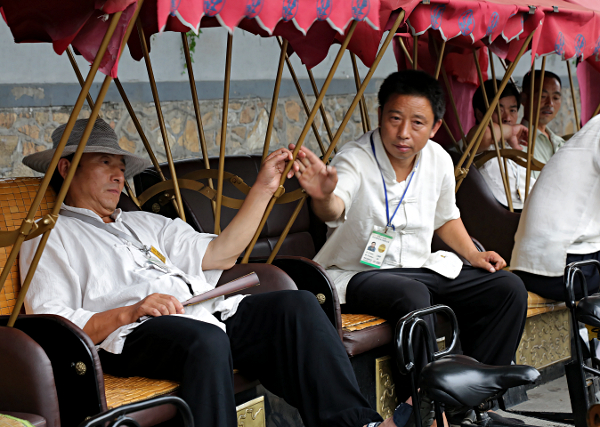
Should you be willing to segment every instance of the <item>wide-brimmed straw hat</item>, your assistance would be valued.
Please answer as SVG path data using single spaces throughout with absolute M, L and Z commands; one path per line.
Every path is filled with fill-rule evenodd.
M 151 165 L 150 161 L 146 160 L 120 148 L 115 131 L 102 118 L 97 118 L 83 153 L 102 153 L 120 155 L 124 155 L 125 167 L 125 177 L 128 178 L 137 175 Z M 34 170 L 40 172 L 45 173 L 49 165 L 67 125 L 63 124 L 52 132 L 53 148 L 40 152 L 29 155 L 23 158 L 23 163 Z M 75 152 L 89 119 L 78 119 L 75 124 L 64 149 L 61 157 L 69 156 Z

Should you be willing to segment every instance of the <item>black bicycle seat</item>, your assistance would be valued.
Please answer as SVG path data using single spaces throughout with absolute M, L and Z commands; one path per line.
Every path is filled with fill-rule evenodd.
M 420 386 L 435 401 L 451 406 L 464 406 L 473 408 L 490 399 L 498 397 L 509 388 L 534 382 L 541 375 L 535 368 L 523 365 L 493 366 L 483 364 L 472 358 L 462 355 L 449 355 L 428 364 L 422 369 Z
M 580 300 L 576 308 L 576 317 L 579 321 L 591 326 L 600 327 L 600 296 L 589 296 Z

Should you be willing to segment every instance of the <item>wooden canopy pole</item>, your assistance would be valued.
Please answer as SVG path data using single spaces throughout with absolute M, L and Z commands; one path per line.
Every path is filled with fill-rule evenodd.
M 204 131 L 203 126 L 201 113 L 199 104 L 196 84 L 193 71 L 193 68 L 188 39 L 186 33 L 181 33 L 183 49 L 186 63 L 186 67 L 189 79 L 191 93 L 195 114 L 199 138 L 205 169 L 210 171 L 209 155 Z M 216 202 L 211 199 L 211 204 L 214 218 L 216 207 Z M 214 189 L 213 179 L 208 179 L 209 188 Z
M 263 150 L 262 159 L 264 161 L 268 155 L 269 151 L 271 137 L 274 123 L 277 105 L 285 59 L 286 59 L 288 44 L 288 40 L 284 39 L 280 44 L 280 55 L 275 85 L 272 98 L 271 107 Z
M 404 18 L 404 11 L 401 11 L 389 32 L 364 80 L 363 81 L 355 97 L 341 123 L 328 150 L 323 159 L 325 163 L 328 163 L 329 156 L 337 144 L 342 134 L 356 107 L 379 64 L 390 43 L 393 39 L 397 30 Z
M 330 143 L 333 139 L 333 133 L 326 115 L 325 109 L 322 104 L 319 108 L 322 118 L 324 124 L 328 135 Z M 319 94 L 319 90 L 317 86 L 311 69 L 307 68 L 307 70 L 315 98 L 318 98 Z
M 570 84 L 572 98 L 574 115 L 577 131 L 581 129 L 578 112 L 577 110 L 577 106 L 575 94 L 575 90 L 572 76 L 570 64 L 569 60 L 566 60 L 567 67 Z
M 533 131 L 533 134 L 531 140 L 531 144 L 528 148 L 526 180 L 525 199 L 529 196 L 529 190 L 531 174 L 531 165 L 534 154 L 536 140 L 539 122 L 540 110 L 540 105 L 542 93 L 544 78 L 546 62 L 546 55 L 542 59 L 542 64 L 540 78 L 538 98 L 537 106 Z M 533 108 L 533 84 L 531 92 L 532 97 L 530 102 Z M 536 74 L 534 72 L 532 75 Z
M 535 32 L 534 29 L 529 35 L 523 44 L 516 58 L 507 71 L 497 92 L 481 122 L 477 128 L 476 132 L 455 168 L 455 175 L 457 178 L 457 191 L 468 170 L 474 159 L 474 154 L 470 156 L 465 167 L 463 165 L 469 153 L 474 149 L 473 153 L 476 153 L 484 134 L 483 131 L 487 125 L 499 100 L 501 94 L 504 90 L 518 62 L 527 48 Z
M 592 116 L 593 117 L 599 114 L 600 112 L 600 103 L 599 103 L 594 112 Z
M 226 60 L 224 84 L 223 105 L 220 148 L 218 175 L 216 208 L 215 213 L 214 234 L 220 234 L 221 230 L 220 225 L 220 218 L 222 203 L 224 176 L 224 167 L 226 148 L 226 138 L 230 85 L 233 35 L 228 32 L 227 41 Z
M 289 57 L 286 51 L 285 55 L 285 59 L 287 66 L 304 109 L 308 117 L 310 114 L 310 108 L 294 69 Z M 324 154 L 325 150 L 323 143 L 316 125 L 313 120 L 313 122 L 311 125 L 316 140 L 322 154 Z M 280 46 L 283 43 L 277 38 L 280 44 Z M 323 108 L 322 104 L 319 109 Z
M 495 133 L 492 120 L 489 120 L 489 126 L 497 157 L 498 164 L 502 179 L 507 199 L 509 210 L 514 213 L 511 193 L 506 169 L 502 162 L 499 144 Z M 477 55 L 477 51 L 473 50 L 473 55 L 480 84 L 486 109 L 489 109 L 489 104 L 484 84 L 483 76 Z M 501 116 L 498 114 L 499 126 L 502 130 Z M 502 138 L 500 143 L 504 144 L 504 140 Z M 496 105 L 499 109 L 499 104 Z
M 363 94 L 359 103 L 363 132 L 367 132 L 370 131 L 370 125 L 368 117 L 368 112 L 364 96 Z M 352 62 L 354 78 L 357 92 L 360 88 L 361 82 L 355 54 L 352 52 L 350 52 L 351 62 Z
M 439 75 L 442 67 L 443 59 L 444 52 L 446 44 L 446 40 L 443 40 L 441 47 L 438 54 L 438 60 L 436 65 L 435 76 L 434 76 L 437 81 L 439 79 Z
M 419 36 L 415 35 L 413 37 L 413 70 L 417 70 L 418 68 L 418 37 Z
M 186 222 L 184 209 L 176 173 L 165 123 L 159 98 L 158 91 L 152 68 L 149 52 L 143 28 L 139 19 L 136 24 L 148 75 L 160 129 L 165 149 L 169 169 L 173 183 L 173 190 L 175 194 L 175 198 L 179 217 Z
M 81 91 L 59 143 L 26 219 L 22 223 L 21 230 L 3 270 L 0 279 L 0 288 L 4 283 L 10 271 L 22 244 L 27 234 L 37 227 L 33 227 L 33 217 L 39 206 L 62 153 L 87 94 L 107 48 L 109 42 L 116 28 L 122 12 L 117 12 L 113 16 L 93 63 L 85 83 L 85 88 Z M 87 141 L 91 133 L 105 96 L 112 80 L 111 76 L 106 76 L 102 85 L 95 104 L 77 149 L 73 157 L 72 166 L 69 170 L 56 200 L 51 214 L 45 217 L 44 223 L 56 222 L 61 207 L 75 173 Z M 8 327 L 13 327 L 20 311 L 25 297 L 42 255 L 52 229 L 52 227 L 43 233 L 23 283 L 14 307 L 7 324 Z M 120 53 L 129 38 L 133 24 L 136 20 L 143 2 L 140 0 L 126 30 L 121 46 Z
M 358 21 L 353 21 L 348 30 L 345 38 L 334 61 L 318 97 L 299 137 L 295 148 L 293 152 L 293 160 L 295 160 L 307 134 L 312 124 L 325 95 L 351 38 L 356 28 Z M 293 161 L 289 161 L 281 176 L 279 189 L 278 189 L 269 203 L 258 227 L 248 247 L 242 260 L 244 264 L 248 262 L 251 253 L 266 222 L 266 220 L 270 214 L 277 198 L 283 194 L 285 190 L 283 186 L 286 179 L 287 174 L 291 169 L 293 165 Z
M 412 57 L 407 48 L 405 44 L 402 36 L 398 36 L 398 39 L 401 47 L 406 57 L 409 62 L 410 67 L 412 68 L 414 67 Z
M 80 92 L 66 125 L 65 129 L 40 185 L 37 193 L 30 207 L 26 218 L 22 221 L 19 234 L 13 245 L 4 267 L 0 275 L 0 291 L 1 291 L 14 264 L 23 242 L 29 233 L 37 228 L 34 222 L 34 218 L 37 211 L 46 192 L 50 182 L 75 123 L 84 103 L 109 43 L 114 33 L 122 13 L 118 12 L 112 16 L 107 30 L 103 38 L 96 56 L 91 66 L 90 71 L 85 81 L 84 86 Z M 28 290 L 23 288 L 19 294 L 19 298 L 13 312 L 19 313 L 24 296 Z M 34 271 L 37 267 L 37 262 L 32 262 L 30 269 Z
M 68 58 L 76 75 L 78 81 L 83 89 L 85 82 L 75 58 L 70 46 L 68 46 L 66 50 Z M 88 105 L 92 110 L 94 106 L 94 102 L 89 92 L 88 91 L 86 98 Z

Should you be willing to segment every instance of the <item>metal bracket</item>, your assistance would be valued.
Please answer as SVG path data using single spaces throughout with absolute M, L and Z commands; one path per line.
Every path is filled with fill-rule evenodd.
M 553 11 L 554 13 L 558 13 L 559 11 L 559 10 L 558 6 L 551 6 L 553 7 Z
M 37 230 L 38 226 L 33 220 L 27 219 L 25 220 L 24 220 L 21 226 L 19 231 L 21 235 L 27 236 L 32 232 L 36 230 Z
M 427 5 L 431 4 L 430 3 L 430 0 L 422 0 L 422 4 Z
M 529 6 L 529 14 L 534 14 L 536 10 L 536 6 L 530 5 Z
M 285 188 L 281 185 L 280 185 L 273 195 L 273 197 L 278 198 L 282 196 L 285 192 Z

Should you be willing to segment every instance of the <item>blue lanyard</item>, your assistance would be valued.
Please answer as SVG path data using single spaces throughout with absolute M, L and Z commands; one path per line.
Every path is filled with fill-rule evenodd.
M 387 228 L 391 227 L 395 232 L 395 227 L 391 223 L 404 199 L 412 180 L 420 161 L 420 158 L 417 163 L 409 178 L 407 185 L 397 206 L 390 219 L 389 210 L 389 205 L 387 193 L 387 188 L 385 182 L 384 176 L 380 165 L 376 156 L 374 143 L 373 138 L 373 132 L 370 137 L 370 141 L 373 154 L 381 174 L 384 190 L 385 199 L 386 203 L 386 214 L 387 222 L 385 231 L 387 232 Z

